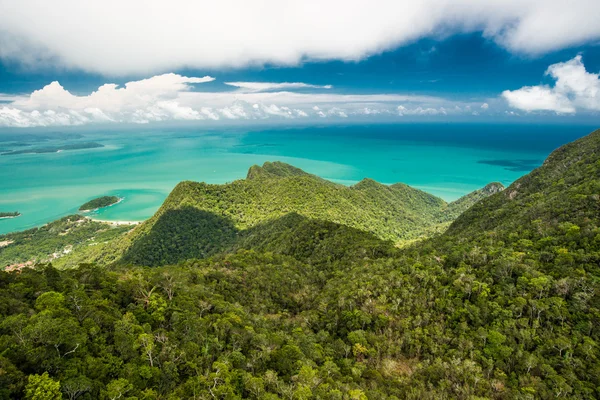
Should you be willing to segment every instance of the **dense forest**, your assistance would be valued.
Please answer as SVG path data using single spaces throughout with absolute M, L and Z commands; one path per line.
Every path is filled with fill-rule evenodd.
M 86 246 L 95 227 L 69 220 L 73 234 L 81 232 L 81 244 L 65 257 L 71 263 L 46 263 L 14 272 L 0 272 L 0 397 L 38 399 L 421 399 L 592 399 L 600 397 L 600 298 L 600 130 L 553 152 L 542 166 L 506 188 L 493 184 L 453 205 L 400 184 L 388 187 L 366 180 L 351 188 L 340 187 L 279 162 L 251 168 L 247 179 L 227 185 L 210 185 L 185 182 L 177 187 L 154 218 L 131 231 L 100 230 L 105 237 Z M 397 241 L 425 219 L 438 228 L 460 214 L 444 233 L 422 230 L 420 235 L 430 237 L 399 248 Z M 51 235 L 42 229 L 26 235 Z M 107 251 L 120 251 L 119 257 L 107 257 Z M 333 196 L 329 213 L 326 197 Z M 13 245 L 0 248 L 0 256 Z M 94 258 L 95 263 L 74 262 Z

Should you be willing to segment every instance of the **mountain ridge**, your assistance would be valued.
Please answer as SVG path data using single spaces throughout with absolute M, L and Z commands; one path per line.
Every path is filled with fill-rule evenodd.
M 444 229 L 457 212 L 466 208 L 486 195 L 485 191 L 465 196 L 460 203 L 448 203 L 432 195 L 404 184 L 385 185 L 367 178 L 350 187 L 331 182 L 281 162 L 267 162 L 261 166 L 250 167 L 246 178 L 222 185 L 185 181 L 177 185 L 154 216 L 139 226 L 128 235 L 129 246 L 121 251 L 125 255 L 123 261 L 145 262 L 140 255 L 150 253 L 148 248 L 144 251 L 136 251 L 136 242 L 144 241 L 172 243 L 175 231 L 181 243 L 197 241 L 203 243 L 207 234 L 199 232 L 197 227 L 211 225 L 215 231 L 219 250 L 224 250 L 234 242 L 234 236 L 260 225 L 271 223 L 294 214 L 313 220 L 347 226 L 376 236 L 380 239 L 395 241 L 425 237 Z M 181 221 L 177 227 L 166 228 L 168 224 L 162 216 L 170 212 L 174 219 Z M 221 220 L 222 227 L 203 221 L 201 214 L 214 222 L 216 218 Z M 201 251 L 196 255 L 201 258 L 216 253 L 216 249 L 207 252 Z M 187 214 L 187 218 L 174 217 L 178 213 Z M 171 260 L 170 256 L 158 257 L 162 260 Z M 184 232 L 184 226 L 189 227 L 189 232 Z M 155 265 L 153 260 L 145 261 Z M 230 233 L 223 237 L 222 232 Z M 165 233 L 159 233 L 164 227 Z

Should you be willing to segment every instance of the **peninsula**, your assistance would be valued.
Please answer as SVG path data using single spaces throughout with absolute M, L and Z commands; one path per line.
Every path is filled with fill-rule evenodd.
M 18 212 L 0 212 L 0 219 L 1 219 L 15 218 L 20 216 L 22 215 Z

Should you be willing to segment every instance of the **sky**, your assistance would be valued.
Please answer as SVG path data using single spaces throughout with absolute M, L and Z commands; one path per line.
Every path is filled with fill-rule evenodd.
M 179 122 L 211 124 L 288 122 L 292 123 L 367 121 L 527 121 L 551 123 L 593 123 L 600 120 L 600 3 L 596 0 L 499 0 L 345 1 L 227 0 L 208 2 L 137 0 L 121 1 L 29 0 L 0 0 L 0 127 L 15 128 L 81 125 L 145 124 Z

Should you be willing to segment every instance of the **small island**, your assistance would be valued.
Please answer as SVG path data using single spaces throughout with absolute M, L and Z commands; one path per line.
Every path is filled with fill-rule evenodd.
M 18 212 L 0 212 L 0 219 L 13 218 L 15 218 L 20 216 L 22 215 Z
M 123 199 L 116 196 L 101 196 L 103 197 L 96 198 L 92 200 L 87 202 L 78 209 L 83 212 L 92 211 L 97 209 L 107 207 L 119 203 Z

